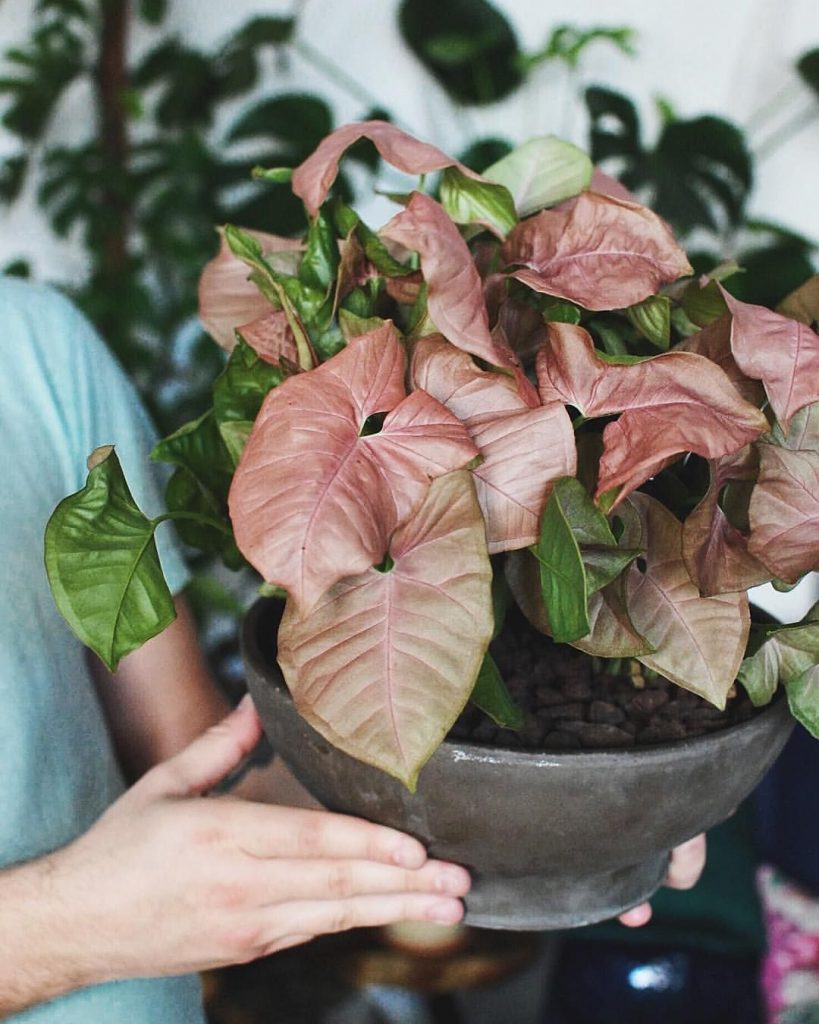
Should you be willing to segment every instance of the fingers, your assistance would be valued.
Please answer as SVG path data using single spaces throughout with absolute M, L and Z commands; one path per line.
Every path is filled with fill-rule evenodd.
M 619 915 L 618 920 L 627 927 L 640 927 L 646 925 L 651 918 L 652 912 L 649 902 L 645 902 Z
M 181 752 L 148 772 L 134 788 L 143 796 L 193 796 L 207 792 L 234 770 L 255 747 L 261 736 L 262 728 L 251 699 L 247 695 L 234 711 L 217 724 L 209 729 Z
M 358 860 L 277 860 L 256 861 L 252 871 L 248 872 L 247 883 L 254 893 L 263 894 L 262 902 L 268 904 L 280 903 L 287 900 L 304 900 L 325 899 L 342 900 L 361 895 L 393 894 L 418 892 L 459 898 L 465 896 L 471 885 L 469 873 L 460 866 L 437 861 L 429 861 L 420 869 L 408 870 L 384 864 Z
M 392 829 L 349 816 L 330 812 L 264 805 L 234 800 L 228 807 L 229 827 L 237 845 L 247 854 L 261 858 L 292 858 L 370 860 L 412 869 L 420 868 L 427 859 L 425 848 L 416 839 Z
M 672 852 L 667 877 L 665 883 L 669 887 L 677 889 L 688 889 L 693 887 L 699 879 L 705 864 L 706 856 L 706 838 L 704 834 L 700 834 L 677 847 Z

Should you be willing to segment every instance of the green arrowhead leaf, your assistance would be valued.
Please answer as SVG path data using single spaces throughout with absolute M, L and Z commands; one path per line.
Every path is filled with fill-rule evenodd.
M 671 320 L 671 304 L 668 296 L 652 295 L 641 302 L 628 308 L 626 312 L 627 318 L 640 333 L 645 338 L 653 345 L 660 350 L 668 350 L 670 342 Z
M 338 245 L 331 221 L 322 210 L 311 220 L 306 241 L 307 247 L 299 269 L 299 281 L 308 288 L 313 289 L 322 294 L 322 301 L 335 279 L 339 261 Z
M 214 415 L 224 439 L 223 425 L 232 421 L 254 421 L 267 393 L 282 382 L 283 374 L 279 368 L 261 359 L 249 345 L 240 339 L 230 356 L 224 369 L 213 385 Z
M 512 196 L 503 184 L 471 179 L 455 168 L 448 168 L 444 171 L 440 188 L 441 203 L 451 219 L 460 224 L 482 224 L 504 239 L 518 221 Z
M 513 207 L 519 217 L 525 217 L 545 207 L 552 206 L 581 192 L 590 184 L 593 167 L 588 155 L 572 144 L 550 135 L 529 140 L 483 171 L 483 176 L 506 187 L 513 200 Z
M 577 479 L 567 476 L 556 482 L 544 511 L 538 543 L 531 549 L 540 564 L 541 588 L 554 639 L 558 642 L 573 642 L 590 633 L 588 597 L 616 579 L 625 567 L 640 554 L 636 549 L 620 549 L 606 518 Z
M 799 681 L 819 664 L 819 602 L 811 608 L 801 623 L 768 629 L 765 639 L 752 655 L 743 660 L 737 677 L 747 691 L 755 706 L 762 706 L 771 700 L 780 681 L 785 686 L 791 699 L 790 688 L 795 685 L 801 694 Z M 800 714 L 807 714 L 805 707 L 805 698 L 800 698 Z M 812 713 L 819 719 L 819 708 Z M 802 721 L 800 715 L 794 710 L 794 715 Z
M 509 692 L 497 666 L 491 655 L 487 652 L 479 671 L 471 697 L 472 702 L 501 727 L 517 730 L 523 727 L 524 721 L 523 711 L 514 701 Z
M 152 460 L 165 462 L 185 468 L 221 503 L 225 503 L 234 468 L 232 460 L 221 436 L 213 410 L 210 410 L 201 417 L 184 425 L 175 432 L 157 443 L 151 454 Z
M 156 523 L 145 516 L 134 502 L 113 447 L 98 449 L 84 489 L 62 500 L 51 516 L 45 532 L 45 565 L 56 604 L 75 634 L 98 655 L 112 672 L 122 657 L 162 631 L 175 617 L 174 602 L 161 569 L 154 538 Z

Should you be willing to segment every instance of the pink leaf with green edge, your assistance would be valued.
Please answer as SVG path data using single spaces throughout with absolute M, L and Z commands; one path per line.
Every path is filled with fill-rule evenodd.
M 298 351 L 294 335 L 285 312 L 281 310 L 275 310 L 262 317 L 237 327 L 236 330 L 261 359 L 273 365 L 278 365 L 282 359 L 298 366 Z
M 755 449 L 749 447 L 741 452 L 709 463 L 710 484 L 706 495 L 685 521 L 683 527 L 683 557 L 691 578 L 704 596 L 743 591 L 771 580 L 771 572 L 748 551 L 748 537 L 733 525 L 719 504 L 719 498 L 723 488 L 732 481 L 754 482 L 759 468 Z
M 751 526 L 749 550 L 770 569 L 774 576 L 790 583 L 796 582 L 803 573 L 819 569 L 819 451 L 786 449 L 775 444 L 759 444 L 760 468 L 758 481 L 751 498 L 749 514 Z
M 394 566 L 385 573 L 372 568 L 355 577 L 342 580 L 329 590 L 306 619 L 289 602 L 279 631 L 278 660 L 300 713 L 336 747 L 399 778 L 412 791 L 419 771 L 443 739 L 469 697 L 492 633 L 491 569 L 485 545 L 483 520 L 468 471 L 458 471 L 435 480 L 417 514 L 395 533 L 389 550 Z
M 271 304 L 260 292 L 256 285 L 249 280 L 250 271 L 247 265 L 232 253 L 222 234 L 219 253 L 207 263 L 200 277 L 198 289 L 199 299 L 199 318 L 206 332 L 224 349 L 231 352 L 236 343 L 235 330 L 238 326 L 258 320 L 271 312 Z M 294 258 L 303 247 L 299 241 L 265 233 L 243 229 L 245 233 L 259 242 L 265 253 L 292 253 Z
M 726 303 L 732 316 L 731 347 L 738 366 L 748 376 L 762 381 L 772 408 L 783 428 L 787 431 L 790 420 L 799 409 L 819 400 L 819 336 L 807 325 L 780 315 L 764 307 L 741 302 L 721 288 Z
M 709 359 L 723 370 L 740 395 L 747 401 L 757 406 L 761 406 L 764 400 L 764 390 L 760 382 L 745 375 L 738 366 L 731 350 L 731 315 L 725 315 L 676 345 L 673 351 L 694 353 Z
M 481 279 L 467 245 L 457 228 L 439 204 L 422 193 L 414 192 L 406 209 L 395 216 L 380 231 L 381 236 L 396 242 L 419 254 L 423 276 L 428 288 L 428 311 L 437 329 L 453 344 L 493 365 L 511 369 L 519 369 L 519 363 L 509 347 L 496 342 L 491 335 Z
M 471 178 L 480 180 L 479 176 L 433 145 L 418 140 L 394 125 L 379 119 L 345 125 L 328 135 L 308 158 L 292 172 L 292 190 L 304 203 L 310 216 L 316 215 L 337 176 L 341 157 L 348 148 L 361 139 L 370 139 L 385 162 L 410 175 L 421 175 L 453 166 Z
M 510 274 L 536 291 L 563 298 L 592 310 L 618 309 L 634 305 L 655 294 L 661 285 L 693 272 L 685 254 L 674 239 L 667 225 L 653 212 L 638 204 L 589 192 L 582 194 L 565 209 L 545 211 L 521 223 L 511 232 L 502 250 L 506 264 L 517 267 Z
M 762 412 L 741 398 L 724 372 L 707 358 L 688 352 L 669 352 L 634 363 L 620 364 L 605 360 L 596 351 L 591 337 L 582 327 L 554 322 L 548 325 L 548 343 L 539 351 L 536 364 L 540 395 L 544 405 L 557 400 L 578 409 L 586 418 L 623 413 L 617 420 L 608 424 L 603 433 L 604 451 L 600 461 L 597 496 L 619 487 L 618 502 L 657 472 L 673 458 L 687 451 L 712 459 L 736 452 L 769 428 Z
M 432 336 L 418 341 L 414 347 L 411 368 L 413 386 L 422 388 L 448 408 L 465 426 L 483 459 L 473 471 L 477 494 L 487 523 L 487 540 L 490 553 L 524 547 L 535 542 L 539 534 L 539 522 L 554 480 L 575 473 L 576 454 L 572 424 L 562 403 L 532 409 L 523 401 L 511 377 L 498 373 L 479 370 L 467 353 L 457 349 L 439 337 Z
M 625 525 L 621 545 L 645 550 L 645 573 L 635 563 L 626 572 L 624 591 L 629 615 L 635 629 L 655 648 L 653 653 L 639 655 L 640 661 L 679 685 L 703 697 L 723 709 L 728 693 L 735 680 L 746 649 L 750 626 L 748 595 L 736 593 L 702 597 L 689 575 L 682 557 L 682 524 L 661 504 L 646 494 L 633 494 L 618 512 Z
M 461 423 L 439 403 L 421 391 L 405 398 L 403 352 L 391 323 L 351 340 L 346 348 L 316 369 L 289 378 L 267 396 L 245 447 L 230 490 L 229 506 L 238 547 L 266 581 L 286 588 L 301 614 L 306 614 L 326 589 L 343 577 L 359 573 L 381 561 L 396 527 L 420 505 L 433 477 L 467 464 L 478 453 Z M 388 412 L 381 432 L 362 436 L 360 432 L 369 415 Z

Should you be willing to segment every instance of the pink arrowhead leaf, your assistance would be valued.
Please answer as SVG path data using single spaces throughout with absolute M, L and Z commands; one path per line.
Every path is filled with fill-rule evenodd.
M 435 480 L 416 515 L 396 531 L 389 550 L 395 566 L 386 573 L 372 568 L 336 584 L 305 619 L 289 601 L 279 632 L 278 657 L 286 679 L 300 713 L 336 747 L 399 778 L 409 789 L 414 789 L 419 770 L 441 742 L 468 699 L 492 633 L 491 569 L 485 545 L 483 520 L 467 470 L 451 473 Z
M 731 345 L 738 366 L 748 376 L 762 381 L 774 412 L 786 432 L 791 418 L 802 407 L 819 400 L 819 336 L 807 325 L 780 315 L 764 307 L 741 302 L 722 289 L 723 296 L 732 316 Z
M 468 463 L 478 453 L 461 423 L 439 403 L 421 391 L 404 398 L 404 354 L 390 321 L 384 326 L 352 339 L 345 349 L 315 369 L 289 378 L 266 397 L 233 479 L 228 501 L 237 543 L 243 554 L 268 582 L 285 587 L 301 613 L 306 615 L 327 588 L 343 577 L 356 574 L 381 561 L 396 527 L 422 503 L 431 479 Z M 362 436 L 360 432 L 369 415 L 388 412 L 381 432 Z
M 751 499 L 749 514 L 751 526 L 749 550 L 768 567 L 777 578 L 794 583 L 804 572 L 819 569 L 819 451 L 787 449 L 774 444 L 760 444 L 760 475 Z
M 310 216 L 316 215 L 338 174 L 339 162 L 344 152 L 358 140 L 366 138 L 372 142 L 384 160 L 399 170 L 412 175 L 420 175 L 454 166 L 469 177 L 479 180 L 479 176 L 434 146 L 420 141 L 390 123 L 378 120 L 346 124 L 328 135 L 305 161 L 294 170 L 292 177 L 292 190 L 304 203 Z
M 731 523 L 719 503 L 719 496 L 724 486 L 733 481 L 755 481 L 758 470 L 758 462 L 755 449 L 749 447 L 736 455 L 712 461 L 710 465 L 710 486 L 704 498 L 683 523 L 683 557 L 691 578 L 704 596 L 745 590 L 769 581 L 772 573 L 749 552 L 747 537 Z
M 277 366 L 283 358 L 293 365 L 298 365 L 298 351 L 295 338 L 286 314 L 283 310 L 273 310 L 262 317 L 236 328 L 244 341 L 266 362 Z
M 249 279 L 250 272 L 246 264 L 232 253 L 222 234 L 219 253 L 206 264 L 199 281 L 199 318 L 204 328 L 219 345 L 228 351 L 232 351 L 236 343 L 235 330 L 238 326 L 258 320 L 271 312 L 271 304 Z M 249 235 L 261 244 L 265 254 L 276 252 L 297 254 L 303 247 L 299 241 L 255 231 L 243 229 L 245 234 Z
M 423 276 L 428 286 L 428 309 L 437 329 L 453 344 L 493 365 L 514 369 L 519 368 L 518 360 L 507 346 L 496 343 L 490 332 L 482 282 L 470 252 L 458 229 L 438 203 L 422 193 L 414 192 L 406 209 L 395 216 L 380 232 L 381 236 L 396 242 L 419 254 Z
M 599 468 L 598 495 L 619 486 L 618 502 L 647 480 L 672 459 L 685 452 L 694 452 L 705 458 L 716 458 L 739 450 L 769 427 L 763 413 L 741 398 L 723 371 L 709 360 L 693 353 L 671 351 L 631 364 L 615 364 L 600 357 L 587 331 L 574 325 L 553 323 L 548 325 L 548 342 L 537 356 L 537 371 L 540 395 L 544 404 L 557 400 L 576 408 L 587 418 L 623 413 L 603 430 L 604 449 Z
M 639 205 L 639 199 L 616 178 L 603 171 L 598 167 L 594 167 L 589 187 L 589 191 Z
M 512 231 L 503 249 L 506 264 L 519 267 L 510 274 L 536 291 L 566 299 L 591 310 L 624 308 L 638 303 L 657 292 L 660 286 L 692 272 L 686 256 L 674 239 L 667 225 L 653 212 L 638 204 L 589 192 L 582 194 L 566 209 L 544 211 L 520 224 Z
M 736 362 L 731 349 L 731 316 L 725 315 L 676 345 L 674 351 L 689 352 L 703 356 L 720 367 L 743 398 L 754 405 L 761 406 L 764 399 L 764 389 L 759 381 L 751 379 L 742 372 Z
M 576 453 L 572 426 L 564 406 L 557 402 L 544 407 L 530 408 L 520 396 L 512 378 L 499 373 L 479 370 L 468 355 L 438 337 L 431 336 L 418 341 L 414 347 L 411 371 L 413 386 L 422 388 L 448 408 L 465 426 L 483 458 L 473 471 L 477 494 L 487 523 L 487 540 L 490 553 L 524 547 L 537 541 L 540 519 L 554 480 L 575 473 Z
M 635 628 L 655 649 L 653 653 L 639 655 L 640 662 L 723 709 L 728 693 L 735 680 L 745 652 L 750 626 L 750 618 L 747 594 L 739 593 L 702 597 L 689 576 L 682 557 L 682 525 L 671 512 L 649 495 L 634 493 L 620 511 L 625 527 L 620 543 L 629 547 L 642 547 L 645 551 L 645 573 L 635 563 L 626 571 L 625 594 L 629 614 Z

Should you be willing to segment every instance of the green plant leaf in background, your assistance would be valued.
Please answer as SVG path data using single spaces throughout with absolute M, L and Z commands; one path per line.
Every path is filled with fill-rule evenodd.
M 161 631 L 176 617 L 173 600 L 163 575 L 154 539 L 156 521 L 149 520 L 137 507 L 112 446 L 96 450 L 89 461 L 91 467 L 85 488 L 61 501 L 47 524 L 45 539 L 45 560 L 49 581 L 58 608 L 79 637 L 113 671 L 122 657 Z
M 505 97 L 523 82 L 520 66 L 521 53 L 514 33 L 507 19 L 487 0 L 447 0 L 446 4 L 435 0 L 403 0 L 399 10 L 399 25 L 403 37 L 412 52 L 456 102 L 473 105 L 493 103 Z
M 819 48 L 815 48 L 801 56 L 796 65 L 797 70 L 802 79 L 813 91 L 817 99 L 819 99 Z

